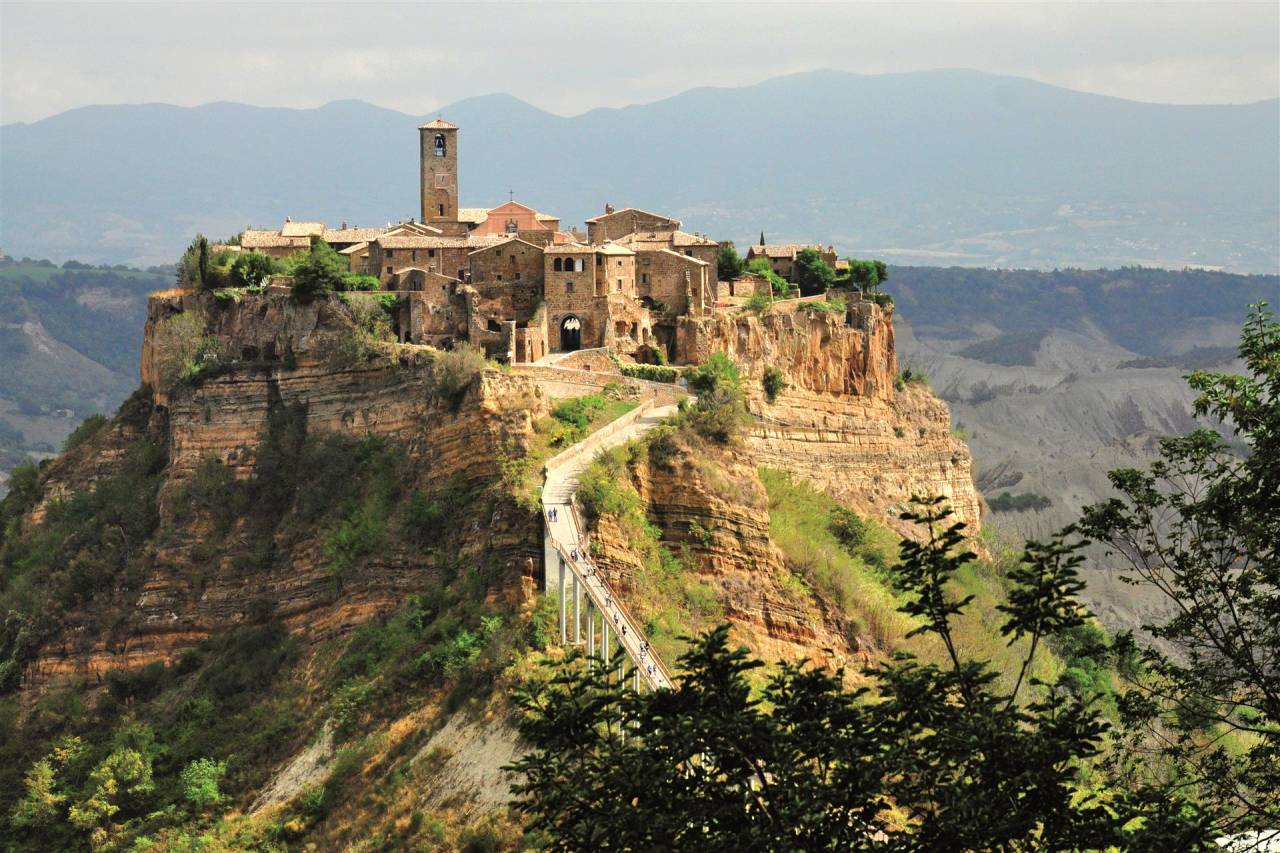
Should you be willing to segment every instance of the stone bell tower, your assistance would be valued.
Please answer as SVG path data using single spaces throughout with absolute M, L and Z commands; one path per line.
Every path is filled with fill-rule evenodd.
M 421 190 L 421 222 L 428 223 L 434 221 L 456 221 L 458 216 L 457 143 L 457 126 L 438 118 L 419 127 L 420 136 Z

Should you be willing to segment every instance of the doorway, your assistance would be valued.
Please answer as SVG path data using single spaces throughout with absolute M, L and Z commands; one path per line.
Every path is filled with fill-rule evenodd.
M 560 330 L 560 338 L 561 350 L 566 352 L 579 350 L 581 346 L 581 321 L 575 315 L 569 315 L 562 320 Z

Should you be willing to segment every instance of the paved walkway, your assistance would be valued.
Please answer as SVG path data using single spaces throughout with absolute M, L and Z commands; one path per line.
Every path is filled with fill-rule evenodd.
M 571 573 L 609 626 L 609 630 L 623 647 L 645 681 L 652 689 L 672 687 L 669 673 L 646 640 L 641 628 L 620 600 L 599 576 L 589 558 L 586 543 L 571 501 L 579 485 L 579 478 L 600 451 L 629 442 L 655 427 L 676 412 L 676 406 L 669 405 L 653 409 L 597 446 L 593 452 L 581 452 L 572 447 L 561 455 L 568 460 L 557 466 L 557 457 L 549 462 L 542 498 L 548 535 L 566 568 L 565 586 L 572 589 Z M 567 625 L 576 610 L 572 592 L 561 592 L 562 625 Z M 548 576 L 559 569 L 547 566 Z M 551 520 L 550 511 L 555 509 L 555 521 Z

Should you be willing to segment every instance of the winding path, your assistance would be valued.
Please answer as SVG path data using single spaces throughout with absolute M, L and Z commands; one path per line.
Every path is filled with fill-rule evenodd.
M 595 570 L 584 536 L 584 528 L 573 504 L 580 477 L 600 451 L 631 441 L 652 429 L 676 411 L 676 405 L 658 406 L 651 400 L 547 462 L 542 496 L 546 534 L 546 586 L 558 594 L 561 642 L 565 644 L 585 644 L 590 659 L 609 668 L 616 644 L 634 666 L 633 681 L 643 680 L 650 689 L 672 688 L 671 675 L 645 638 L 641 626 Z

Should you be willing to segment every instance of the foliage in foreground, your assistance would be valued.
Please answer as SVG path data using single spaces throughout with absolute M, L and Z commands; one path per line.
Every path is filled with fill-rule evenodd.
M 1215 828 L 1223 834 L 1280 827 L 1280 325 L 1262 303 L 1254 307 L 1243 332 L 1240 353 L 1252 376 L 1197 371 L 1189 376 L 1197 415 L 1210 415 L 1231 425 L 1248 450 L 1243 459 L 1231 454 L 1219 433 L 1206 429 L 1162 441 L 1160 460 L 1147 472 L 1129 469 L 1110 472 L 1111 483 L 1120 496 L 1086 510 L 1082 527 L 1093 538 L 1107 544 L 1134 583 L 1153 586 L 1172 606 L 1172 616 L 1143 627 L 1164 644 L 1141 650 L 1146 675 L 1121 704 L 1124 748 L 1117 750 L 1114 770 L 1123 778 L 1191 791 L 1223 817 Z
M 680 660 L 682 673 L 674 690 L 639 694 L 618 689 L 604 672 L 566 665 L 550 683 L 533 685 L 516 697 L 527 714 L 521 730 L 534 749 L 514 765 L 526 779 L 514 788 L 533 828 L 549 832 L 557 849 L 843 850 L 1044 849 L 1120 846 L 1126 849 L 1206 849 L 1206 818 L 1192 806 L 1142 789 L 1095 794 L 1086 783 L 1081 768 L 1099 753 L 1107 727 L 1095 710 L 1056 684 L 1039 697 L 1019 702 L 1022 678 L 1010 693 L 995 689 L 996 674 L 984 663 L 967 659 L 953 640 L 952 621 L 969 602 L 949 595 L 947 582 L 972 555 L 960 552 L 963 524 L 948 524 L 950 512 L 934 499 L 903 516 L 929 531 L 925 543 L 905 543 L 897 584 L 909 597 L 902 610 L 922 622 L 917 632 L 935 634 L 948 651 L 947 663 L 937 666 L 904 654 L 866 673 L 873 687 L 846 692 L 841 675 L 789 663 L 768 678 L 762 695 L 754 698 L 747 675 L 762 664 L 729 647 L 727 626 L 704 635 Z M 1084 622 L 1073 596 L 1081 589 L 1074 546 L 1057 539 L 1047 544 L 1030 543 L 1012 577 L 1003 633 L 1031 640 L 1021 671 L 1027 672 L 1041 643 Z

